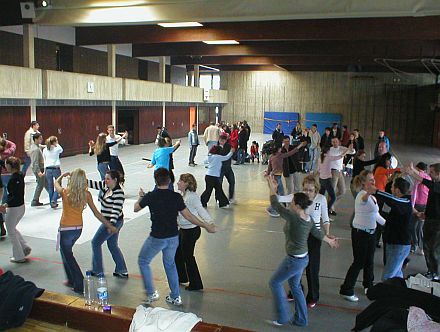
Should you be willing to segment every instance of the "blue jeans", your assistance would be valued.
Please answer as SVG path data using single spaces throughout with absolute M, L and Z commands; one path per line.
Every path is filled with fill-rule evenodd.
M 171 291 L 170 296 L 173 298 L 180 296 L 179 283 L 178 275 L 175 263 L 175 256 L 177 248 L 179 244 L 179 237 L 177 235 L 173 237 L 160 239 L 150 236 L 147 239 L 144 243 L 139 254 L 138 261 L 147 295 L 153 294 L 155 290 L 153 282 L 150 264 L 154 257 L 162 250 L 162 256 L 164 268 L 167 276 L 169 286 Z
M 306 168 L 310 171 L 314 171 L 316 167 L 317 163 L 318 152 L 318 148 L 316 147 L 314 148 L 310 148 L 309 151 L 310 160 L 307 164 L 307 166 Z
M 243 148 L 239 148 L 238 151 L 237 163 L 242 164 L 246 163 L 245 162 L 246 156 L 246 150 Z
M 58 194 L 59 193 L 54 190 L 54 179 L 57 179 L 60 175 L 61 177 L 61 172 L 60 168 L 46 168 L 45 170 L 45 174 L 47 186 L 50 202 L 56 202 L 58 198 Z
M 107 245 L 109 250 L 116 265 L 115 270 L 116 273 L 127 273 L 127 269 L 125 261 L 122 253 L 118 245 L 119 232 L 113 234 L 109 234 L 106 227 L 102 224 L 98 229 L 92 241 L 92 271 L 95 273 L 103 273 L 102 244 L 107 240 Z M 123 225 L 123 218 L 121 218 L 114 225 L 119 231 Z
M 60 251 L 62 260 L 69 286 L 73 287 L 74 291 L 78 293 L 83 293 L 83 280 L 84 278 L 80 268 L 73 254 L 72 248 L 75 243 L 81 235 L 82 229 L 77 230 L 61 231 L 60 234 Z
M 395 277 L 403 278 L 402 265 L 404 261 L 408 256 L 410 252 L 411 245 L 398 245 L 386 243 L 386 263 L 384 267 L 383 275 L 382 279 L 385 280 Z
M 24 164 L 23 162 L 22 170 L 23 176 L 26 176 L 26 173 L 31 163 L 31 160 L 29 156 L 25 153 L 24 157 L 23 158 Z
M 301 278 L 304 270 L 308 264 L 309 260 L 308 255 L 302 258 L 298 258 L 290 256 L 286 256 L 276 271 L 272 276 L 269 283 L 273 295 L 278 317 L 277 321 L 282 324 L 292 322 L 296 325 L 303 326 L 307 326 L 308 323 L 307 308 L 306 302 L 303 291 L 301 287 Z M 286 294 L 283 285 L 283 283 L 287 280 L 294 299 L 295 307 L 295 314 L 293 318 L 289 310 L 290 305 L 286 299 Z
M 324 179 L 319 178 L 320 185 L 320 189 L 319 193 L 323 195 L 324 195 L 327 190 L 329 196 L 328 209 L 331 210 L 333 205 L 334 204 L 336 200 L 336 196 L 332 182 L 332 178 Z
M 1 203 L 3 204 L 7 202 L 8 198 L 8 193 L 7 186 L 9 181 L 11 177 L 11 174 L 3 174 L 2 173 L 1 178 L 4 188 L 3 193 L 3 197 Z
M 104 162 L 102 163 L 98 163 L 97 168 L 99 173 L 101 177 L 101 180 L 104 180 L 106 174 L 108 170 L 110 170 L 108 162 Z

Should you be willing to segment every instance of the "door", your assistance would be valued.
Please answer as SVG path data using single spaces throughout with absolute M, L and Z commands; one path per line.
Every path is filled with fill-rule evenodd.
M 128 133 L 128 144 L 139 144 L 139 111 L 135 109 L 118 109 L 117 114 L 117 121 L 116 132 L 120 133 L 127 131 Z

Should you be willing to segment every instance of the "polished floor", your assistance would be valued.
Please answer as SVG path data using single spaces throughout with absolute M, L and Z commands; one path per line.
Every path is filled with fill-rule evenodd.
M 268 190 L 262 174 L 267 166 L 252 163 L 241 166 L 233 166 L 236 178 L 236 197 L 238 204 L 227 210 L 217 208 L 213 196 L 207 207 L 218 227 L 216 235 L 203 232 L 196 248 L 196 255 L 205 287 L 204 292 L 189 292 L 182 289 L 183 306 L 179 310 L 195 313 L 205 321 L 258 331 L 296 330 L 292 327 L 274 328 L 264 321 L 275 318 L 268 284 L 269 278 L 285 255 L 284 250 L 283 219 L 269 217 L 265 210 L 268 203 Z M 115 264 L 104 244 L 105 267 L 108 277 L 111 303 L 135 308 L 145 296 L 137 263 L 138 253 L 150 230 L 149 210 L 135 214 L 132 210 L 140 186 L 145 190 L 153 188 L 153 172 L 141 158 L 149 158 L 155 148 L 153 144 L 136 146 L 127 146 L 120 149 L 120 157 L 125 167 L 127 178 L 125 188 L 127 199 L 125 208 L 126 222 L 120 233 L 120 245 L 126 259 L 130 275 L 128 280 L 117 279 L 111 276 Z M 359 281 L 356 291 L 361 300 L 357 303 L 349 303 L 338 296 L 339 287 L 352 260 L 349 221 L 353 208 L 353 199 L 348 191 L 336 206 L 337 214 L 331 227 L 331 232 L 340 238 L 340 249 L 330 249 L 324 244 L 321 253 L 321 296 L 318 306 L 309 310 L 309 325 L 306 331 L 348 331 L 353 327 L 356 314 L 369 305 Z M 33 209 L 29 204 L 36 185 L 28 175 L 26 189 L 26 215 L 18 226 L 33 249 L 30 261 L 24 264 L 13 264 L 9 262 L 11 247 L 8 237 L 0 242 L 0 266 L 35 282 L 39 287 L 66 294 L 74 294 L 63 286 L 64 274 L 59 253 L 54 248 L 61 209 L 53 210 L 47 205 Z M 199 183 L 198 194 L 204 190 L 204 176 L 206 169 L 201 165 L 206 155 L 206 147 L 200 146 L 196 158 L 197 167 L 187 167 L 189 150 L 185 139 L 174 155 L 176 177 L 183 172 L 193 172 Z M 84 271 L 91 267 L 91 239 L 99 223 L 87 212 L 83 234 L 74 249 L 78 262 Z M 401 163 L 424 161 L 428 163 L 440 162 L 440 150 L 418 146 L 394 146 L 393 152 Z M 62 170 L 68 171 L 78 167 L 85 169 L 90 178 L 98 179 L 96 168 L 96 159 L 87 155 L 62 158 Z M 159 255 L 152 263 L 154 280 L 162 298 L 154 305 L 172 309 L 164 300 L 169 291 L 161 260 Z M 424 256 L 413 255 L 406 273 L 425 272 Z M 376 251 L 375 273 L 377 281 L 382 272 L 382 249 Z M 260 141 L 260 147 L 267 137 L 261 134 L 253 134 L 251 140 Z M 42 193 L 42 201 L 48 203 L 47 193 Z M 227 181 L 223 184 L 226 192 Z

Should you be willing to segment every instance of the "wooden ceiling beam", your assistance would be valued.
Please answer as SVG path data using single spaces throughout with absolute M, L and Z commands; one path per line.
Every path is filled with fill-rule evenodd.
M 168 56 L 257 56 L 294 55 L 366 56 L 390 58 L 435 57 L 440 56 L 440 40 L 432 41 L 415 41 L 411 40 L 397 41 L 347 41 L 333 40 L 331 41 L 286 41 L 246 42 L 239 45 L 209 45 L 202 43 L 163 43 L 141 44 L 133 44 L 132 49 L 132 56 L 137 57 Z
M 173 42 L 198 42 L 206 40 L 216 40 L 233 39 L 241 41 L 296 40 L 440 40 L 440 21 L 439 16 L 419 17 L 364 18 L 291 20 L 278 21 L 240 22 L 214 23 L 205 23 L 203 27 L 170 29 L 164 28 L 154 25 L 76 27 L 76 45 L 112 44 L 131 43 L 135 44 Z

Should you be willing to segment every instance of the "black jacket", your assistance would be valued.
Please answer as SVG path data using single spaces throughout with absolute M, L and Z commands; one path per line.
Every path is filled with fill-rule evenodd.
M 404 245 L 411 245 L 411 233 L 410 228 L 413 208 L 412 210 L 411 196 L 405 195 L 399 198 L 383 191 L 377 191 L 375 195 L 378 200 L 388 205 L 391 209 L 386 218 L 386 222 L 384 230 L 384 239 L 387 244 Z
M 245 130 L 241 130 L 238 135 L 238 147 L 244 149 L 248 148 L 247 147 L 247 143 L 248 139 L 247 131 Z
M 44 291 L 44 289 L 37 288 L 35 284 L 29 281 L 25 281 L 22 277 L 15 275 L 10 271 L 8 271 L 0 277 L 0 332 L 7 329 L 21 326 L 25 321 L 31 311 L 34 298 L 39 297 Z
M 423 179 L 422 184 L 423 184 L 429 188 L 429 191 L 427 204 L 425 213 L 427 219 L 433 219 L 440 220 L 440 182 L 435 182 L 431 180 Z
M 273 133 L 272 134 L 272 139 L 274 140 L 276 144 L 281 145 L 284 137 L 285 136 L 283 131 L 275 129 Z
M 220 150 L 219 154 L 225 156 L 223 155 L 227 155 L 230 152 L 231 148 L 231 147 L 230 143 L 226 142 L 222 148 L 218 143 L 218 148 L 219 146 Z M 229 159 L 222 162 L 222 169 L 225 170 L 232 167 L 231 166 L 232 158 L 229 158 Z
M 283 159 L 283 175 L 284 177 L 288 177 L 292 174 L 296 172 L 297 170 L 296 164 L 300 162 L 294 157 L 298 155 L 298 153 L 295 154 L 289 157 Z M 291 145 L 289 145 L 288 150 L 284 147 L 283 146 L 280 152 L 285 153 L 294 149 L 295 147 Z

